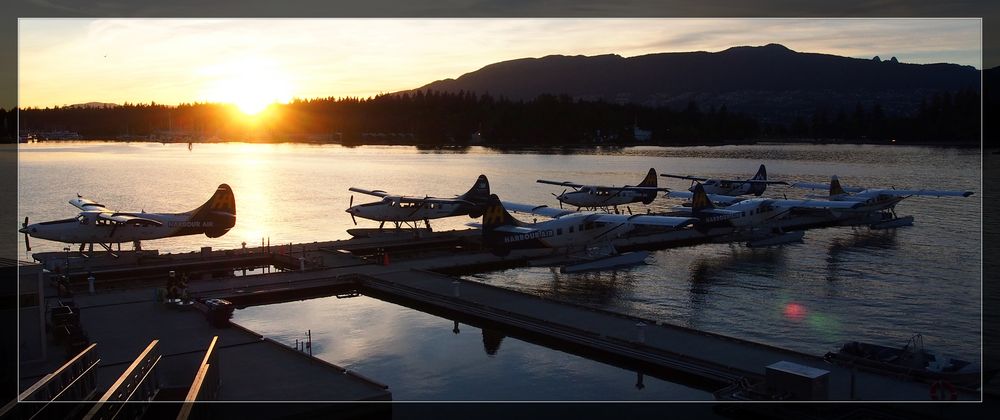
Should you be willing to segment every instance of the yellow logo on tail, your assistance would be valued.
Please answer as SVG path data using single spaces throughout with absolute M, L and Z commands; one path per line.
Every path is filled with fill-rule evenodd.
M 710 207 L 710 202 L 707 196 L 703 190 L 699 190 L 699 192 L 695 194 L 692 200 L 692 208 L 701 208 Z
M 498 205 L 491 205 L 485 210 L 483 217 L 483 222 L 485 226 L 487 224 L 491 225 L 502 224 L 504 220 L 504 211 L 502 207 Z

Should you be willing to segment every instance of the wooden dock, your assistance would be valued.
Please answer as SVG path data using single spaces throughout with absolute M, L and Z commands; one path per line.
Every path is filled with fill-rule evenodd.
M 767 367 L 783 361 L 827 372 L 827 388 L 823 399 L 839 401 L 929 401 L 928 383 L 830 365 L 820 357 L 747 341 L 522 293 L 446 275 L 525 265 L 533 259 L 552 257 L 552 250 L 520 250 L 502 258 L 482 249 L 477 230 L 409 234 L 383 235 L 348 240 L 280 245 L 159 255 L 138 254 L 121 258 L 64 259 L 71 270 L 71 288 L 90 342 L 99 343 L 100 364 L 96 375 L 99 386 L 108 386 L 150 341 L 158 339 L 164 388 L 181 387 L 195 374 L 205 346 L 217 335 L 218 368 L 223 385 L 216 397 L 221 400 L 386 400 L 392 397 L 386 386 L 272 341 L 236 325 L 226 328 L 213 327 L 197 309 L 172 307 L 156 301 L 156 289 L 162 287 L 170 270 L 192 274 L 186 291 L 193 300 L 226 299 L 240 308 L 354 291 L 474 325 L 500 330 L 509 335 L 714 392 L 737 384 L 760 385 L 767 381 Z M 648 231 L 617 240 L 619 249 L 656 249 L 723 240 L 742 240 L 731 228 L 706 231 Z M 40 289 L 43 308 L 58 301 L 49 274 L 38 266 L 21 269 L 21 284 L 39 285 L 22 290 Z M 30 385 L 65 360 L 50 350 L 48 356 L 22 365 L 22 388 Z M 869 223 L 868 219 L 844 220 L 805 216 L 783 226 L 787 229 Z M 30 324 L 45 322 L 38 308 L 22 308 L 22 331 L 33 331 Z M 955 397 L 960 400 L 980 400 L 979 392 L 960 388 Z M 94 275 L 97 294 L 87 294 L 88 282 L 81 274 Z M 59 264 L 58 255 L 46 265 Z M 258 274 L 239 275 L 247 269 Z

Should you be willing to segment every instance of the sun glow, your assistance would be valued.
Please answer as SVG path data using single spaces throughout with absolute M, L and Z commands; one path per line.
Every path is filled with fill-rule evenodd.
M 246 115 L 253 116 L 258 114 L 272 104 L 290 101 L 292 97 L 293 87 L 288 75 L 272 62 L 256 58 L 243 58 L 202 68 L 202 73 L 208 78 L 202 96 L 203 100 L 211 102 L 231 103 Z

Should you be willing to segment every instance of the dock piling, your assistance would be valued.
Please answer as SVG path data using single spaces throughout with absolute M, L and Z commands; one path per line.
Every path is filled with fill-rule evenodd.
M 640 343 L 645 343 L 645 328 L 646 324 L 641 321 L 636 324 L 637 330 L 637 337 L 636 341 Z

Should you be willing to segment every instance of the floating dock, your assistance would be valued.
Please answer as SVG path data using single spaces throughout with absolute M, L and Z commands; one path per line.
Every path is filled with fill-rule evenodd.
M 141 253 L 68 259 L 66 255 L 42 255 L 45 268 L 68 267 L 74 305 L 89 343 L 96 343 L 101 362 L 96 365 L 95 390 L 111 387 L 150 342 L 158 343 L 160 382 L 164 398 L 199 376 L 198 360 L 205 359 L 208 343 L 215 343 L 216 367 L 221 385 L 213 400 L 264 400 L 359 401 L 392 399 L 389 386 L 317 359 L 297 349 L 270 340 L 234 324 L 224 329 L 207 321 L 205 307 L 168 305 L 157 301 L 157 289 L 165 284 L 167 270 L 189 274 L 186 292 L 192 300 L 223 299 L 241 307 L 347 293 L 361 293 L 545 345 L 714 392 L 724 400 L 725 389 L 766 387 L 776 395 L 783 391 L 770 377 L 776 366 L 796 366 L 804 372 L 822 372 L 822 393 L 790 398 L 841 401 L 931 401 L 927 384 L 908 378 L 842 367 L 823 361 L 824 348 L 811 355 L 683 327 L 544 298 L 449 276 L 455 274 L 527 265 L 530 261 L 553 257 L 551 250 L 520 250 L 502 258 L 482 249 L 478 230 L 422 233 L 373 236 L 348 240 L 265 246 L 232 250 L 213 250 L 176 254 Z M 37 305 L 22 305 L 22 339 L 38 347 L 22 353 L 37 360 L 21 360 L 22 391 L 54 371 L 71 355 L 49 345 L 44 326 L 53 309 L 62 303 L 53 285 L 52 274 L 38 266 L 21 268 L 22 295 L 34 293 Z M 688 244 L 746 239 L 748 234 L 723 228 L 703 232 L 691 229 L 676 231 L 645 231 L 615 241 L 617 249 L 659 249 Z M 875 219 L 836 220 L 806 215 L 781 227 L 785 229 L 876 223 Z M 955 400 L 980 400 L 978 390 L 956 389 Z M 88 293 L 90 275 L 94 277 L 95 294 Z

